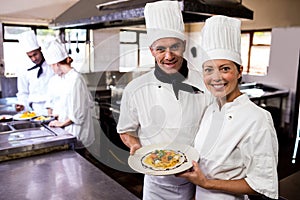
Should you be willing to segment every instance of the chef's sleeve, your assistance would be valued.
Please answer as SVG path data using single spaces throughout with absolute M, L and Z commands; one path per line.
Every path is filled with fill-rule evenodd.
M 89 95 L 87 87 L 83 84 L 86 84 L 80 79 L 76 81 L 71 94 L 70 97 L 70 99 L 68 107 L 69 107 L 67 115 L 70 120 L 75 124 L 80 125 L 82 125 L 86 119 L 86 117 L 90 108 Z
M 125 88 L 122 95 L 120 110 L 120 114 L 117 126 L 117 132 L 120 134 L 129 132 L 133 134 L 136 134 L 135 136 L 137 136 L 137 135 L 136 132 L 139 126 L 138 113 L 136 108 L 135 97 L 134 95 L 127 90 L 127 88 Z
M 248 140 L 245 140 L 248 144 L 243 145 L 242 152 L 244 155 L 247 172 L 245 180 L 253 190 L 263 195 L 273 199 L 278 199 L 278 177 L 277 173 L 278 155 L 278 144 L 276 132 L 273 123 L 271 116 L 267 112 L 265 122 L 261 128 L 257 129 L 258 131 L 254 134 L 255 138 L 250 136 Z
M 17 79 L 17 87 L 18 91 L 16 95 L 17 97 L 17 103 L 25 106 L 25 110 L 30 110 L 28 101 L 29 93 L 29 82 L 26 76 L 24 75 L 19 75 Z

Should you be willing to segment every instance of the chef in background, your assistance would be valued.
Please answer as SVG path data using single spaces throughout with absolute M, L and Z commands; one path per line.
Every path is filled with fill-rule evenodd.
M 52 40 L 46 43 L 44 49 L 44 53 L 46 61 L 52 68 L 56 75 L 52 77 L 49 83 L 48 94 L 48 98 L 45 106 L 49 109 L 49 114 L 52 115 L 57 116 L 57 120 L 51 121 L 48 126 L 65 128 L 63 129 L 77 137 L 76 149 L 88 147 L 92 144 L 95 138 L 95 133 L 93 121 L 94 107 L 94 102 L 83 76 L 72 67 L 71 64 L 73 60 L 68 54 L 64 44 L 61 43 L 57 40 Z
M 46 93 L 48 86 L 49 79 L 55 74 L 51 68 L 45 61 L 40 45 L 39 45 L 35 34 L 33 30 L 21 33 L 19 37 L 19 44 L 30 59 L 34 65 L 27 69 L 25 73 L 18 75 L 17 82 L 17 86 L 18 90 L 17 95 L 18 102 L 15 107 L 17 112 L 25 110 L 26 111 L 31 110 L 35 111 L 39 115 L 47 115 L 47 110 L 45 107 L 46 97 Z

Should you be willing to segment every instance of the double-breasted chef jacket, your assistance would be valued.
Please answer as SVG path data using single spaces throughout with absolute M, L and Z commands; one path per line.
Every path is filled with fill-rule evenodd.
M 128 84 L 123 93 L 119 119 L 117 127 L 118 134 L 130 132 L 136 134 L 139 138 L 142 146 L 164 143 L 181 143 L 189 145 L 193 145 L 195 136 L 199 127 L 200 121 L 205 110 L 212 100 L 210 93 L 206 89 L 201 77 L 201 72 L 194 69 L 189 68 L 188 78 L 183 82 L 194 86 L 203 91 L 195 94 L 180 90 L 179 89 L 178 100 L 175 95 L 171 84 L 161 82 L 155 76 L 153 70 L 135 79 Z M 143 199 L 176 199 L 180 200 L 189 199 L 194 195 L 192 185 L 186 180 L 173 175 L 169 176 L 151 176 L 145 175 L 144 186 L 144 190 Z M 159 188 L 165 188 L 162 190 Z

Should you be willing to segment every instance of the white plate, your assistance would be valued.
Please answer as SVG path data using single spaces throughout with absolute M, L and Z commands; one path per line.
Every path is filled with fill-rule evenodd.
M 13 116 L 13 120 L 28 120 L 33 118 L 33 117 L 21 118 L 21 114 L 22 115 L 20 112 L 19 114 L 17 114 Z M 37 116 L 33 116 L 35 117 Z
M 179 173 L 189 169 L 192 167 L 192 161 L 198 161 L 199 159 L 199 155 L 198 151 L 194 148 L 188 145 L 180 144 L 157 144 L 153 145 L 145 146 L 137 150 L 134 155 L 130 155 L 128 159 L 128 163 L 131 168 L 136 171 L 144 174 L 153 175 L 170 175 Z M 179 151 L 183 153 L 186 157 L 187 161 L 182 164 L 179 166 L 173 169 L 163 170 L 158 171 L 144 166 L 142 162 L 143 157 L 154 150 L 170 150 Z

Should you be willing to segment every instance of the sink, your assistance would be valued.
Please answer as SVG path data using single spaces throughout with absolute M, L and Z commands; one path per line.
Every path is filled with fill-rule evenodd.
M 0 124 L 0 132 L 12 131 L 11 130 L 11 129 L 8 124 L 4 123 L 5 124 Z
M 0 133 L 8 133 L 20 131 L 40 130 L 41 130 L 42 125 L 38 123 L 34 123 L 27 121 L 14 121 L 10 122 L 0 123 Z
M 23 122 L 15 123 L 11 124 L 12 127 L 17 130 L 28 129 L 33 129 L 42 127 L 42 125 L 38 123 L 34 123 L 30 122 L 26 121 L 28 122 Z

